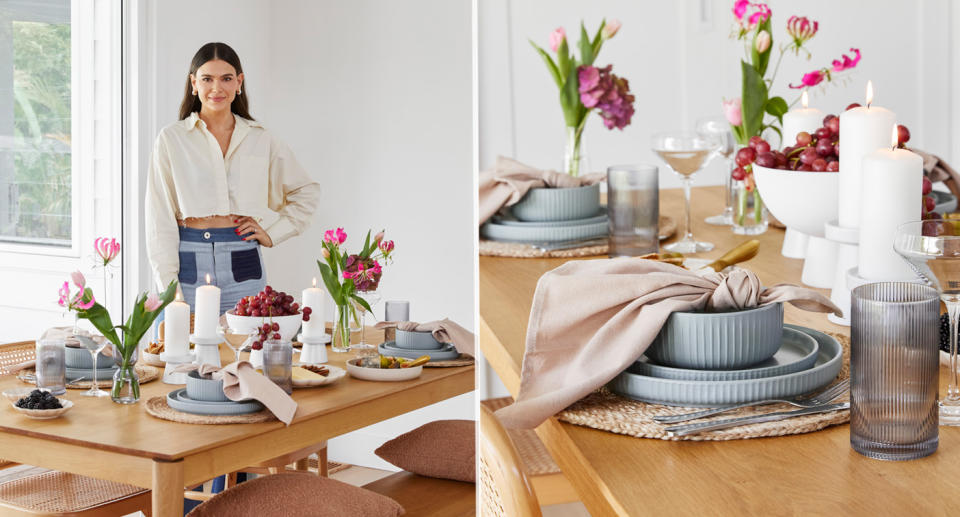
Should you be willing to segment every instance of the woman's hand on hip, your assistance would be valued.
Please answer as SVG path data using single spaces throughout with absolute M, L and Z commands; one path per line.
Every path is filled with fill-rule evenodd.
M 252 240 L 256 240 L 260 245 L 268 248 L 273 246 L 272 240 L 256 219 L 247 216 L 236 218 L 235 222 L 239 224 L 236 230 L 237 234 L 243 236 L 243 240 L 247 241 Z

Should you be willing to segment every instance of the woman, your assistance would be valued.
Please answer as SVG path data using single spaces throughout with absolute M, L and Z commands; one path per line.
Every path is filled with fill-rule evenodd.
M 193 306 L 196 287 L 208 282 L 221 288 L 221 313 L 231 309 L 240 298 L 258 293 L 266 284 L 260 247 L 272 247 L 302 232 L 309 224 L 318 202 L 319 186 L 299 164 L 288 147 L 276 139 L 249 115 L 244 76 L 239 58 L 233 49 L 224 43 L 208 43 L 199 49 L 191 63 L 178 121 L 162 129 L 156 141 L 148 174 L 145 214 L 147 252 L 154 277 L 162 290 L 175 278 L 179 280 L 185 301 Z M 280 217 L 265 229 L 260 223 L 269 208 Z

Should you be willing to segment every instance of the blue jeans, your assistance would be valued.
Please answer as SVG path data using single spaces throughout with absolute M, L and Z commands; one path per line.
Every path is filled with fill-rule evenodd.
M 194 229 L 181 227 L 179 253 L 180 268 L 178 277 L 185 301 L 193 308 L 196 288 L 207 284 L 207 275 L 211 284 L 221 288 L 220 307 L 221 314 L 233 308 L 242 297 L 255 295 L 265 287 L 266 281 L 261 252 L 259 243 L 255 241 L 243 241 L 241 237 L 235 233 L 235 228 Z

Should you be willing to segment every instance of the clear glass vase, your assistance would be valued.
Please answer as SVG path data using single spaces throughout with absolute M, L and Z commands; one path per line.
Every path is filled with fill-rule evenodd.
M 333 335 L 331 350 L 334 352 L 349 352 L 350 348 L 351 332 L 350 321 L 351 309 L 351 305 L 349 302 L 342 305 L 337 304 L 336 311 L 336 318 L 334 322 Z
M 110 395 L 114 402 L 122 404 L 132 404 L 138 402 L 140 398 L 140 393 L 139 378 L 135 368 L 135 357 L 130 360 L 122 360 L 118 366 L 117 370 L 114 374 L 112 387 Z
M 732 228 L 734 233 L 742 235 L 755 235 L 764 233 L 768 226 L 767 210 L 752 178 L 732 182 L 733 214 Z
M 588 167 L 586 163 L 586 157 L 582 150 L 582 127 L 566 127 L 566 140 L 563 165 L 563 171 L 568 174 L 575 177 L 582 171 L 587 172 Z

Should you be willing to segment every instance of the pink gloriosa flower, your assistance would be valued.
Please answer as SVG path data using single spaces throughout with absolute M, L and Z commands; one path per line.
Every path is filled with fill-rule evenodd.
M 338 228 L 335 230 L 327 230 L 324 235 L 324 241 L 336 245 L 340 245 L 344 243 L 347 238 L 347 234 L 344 232 L 343 228 Z
M 818 85 L 828 74 L 822 70 L 815 70 L 806 74 L 802 77 L 800 85 L 789 84 L 789 88 L 800 89 Z
M 565 30 L 561 26 L 552 32 L 549 37 L 549 44 L 552 51 L 556 52 L 561 44 L 566 38 Z
M 58 301 L 59 305 L 69 310 L 86 310 L 92 308 L 95 304 L 95 299 L 91 291 L 90 295 L 90 300 L 86 302 L 83 301 L 86 291 L 85 286 L 85 277 L 78 271 L 71 273 L 71 279 L 78 288 L 78 292 L 73 296 L 70 295 L 70 283 L 65 281 L 58 291 L 59 296 Z
M 790 88 L 798 89 L 815 86 L 824 80 L 831 81 L 831 72 L 842 72 L 856 67 L 861 58 L 860 50 L 852 47 L 851 50 L 855 56 L 842 55 L 842 59 L 832 60 L 832 68 L 823 68 L 809 72 L 802 77 L 801 84 L 797 85 L 789 84 Z
M 839 72 L 856 67 L 862 56 L 858 48 L 851 48 L 850 51 L 854 53 L 854 57 L 852 58 L 846 55 L 842 55 L 842 59 L 834 60 L 832 62 L 832 70 L 835 72 Z
M 390 240 L 391 241 L 384 241 L 380 243 L 379 247 L 381 251 L 384 255 L 388 255 L 394 248 L 394 241 Z
M 733 12 L 742 31 L 745 32 L 752 30 L 759 24 L 764 22 L 770 17 L 771 12 L 767 4 L 761 3 L 752 4 L 747 0 L 737 0 L 734 5 Z
M 95 241 L 95 250 L 97 254 L 103 262 L 103 265 L 106 266 L 116 258 L 120 251 L 120 243 L 114 238 L 99 237 Z
M 811 21 L 805 17 L 792 16 L 788 19 L 787 26 L 787 32 L 793 39 L 794 44 L 798 49 L 807 41 L 814 37 L 818 30 L 818 21 Z

